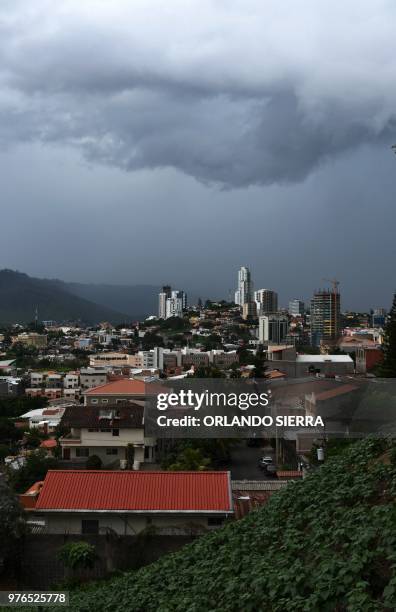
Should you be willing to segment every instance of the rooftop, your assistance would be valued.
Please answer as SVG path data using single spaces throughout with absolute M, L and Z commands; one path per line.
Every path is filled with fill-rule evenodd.
M 88 396 L 105 395 L 148 395 L 150 392 L 154 394 L 159 391 L 159 386 L 153 385 L 144 381 L 135 379 L 122 379 L 113 381 L 88 390 L 84 394 Z
M 155 511 L 160 512 L 185 511 L 232 512 L 231 488 L 229 472 L 155 472 L 91 470 L 49 470 L 36 505 L 37 510 L 55 510 L 128 511 L 132 512 Z
M 91 428 L 106 427 L 110 425 L 114 426 L 118 429 L 133 428 L 143 428 L 144 407 L 140 405 L 132 403 L 124 403 L 126 404 L 108 405 L 103 407 L 97 406 L 87 406 L 77 405 L 67 407 L 62 419 L 62 425 L 66 427 L 81 428 Z
M 353 363 L 352 358 L 348 355 L 332 354 L 320 355 L 316 355 L 298 354 L 296 358 L 297 362 L 304 363 L 323 363 L 327 362 L 338 363 Z

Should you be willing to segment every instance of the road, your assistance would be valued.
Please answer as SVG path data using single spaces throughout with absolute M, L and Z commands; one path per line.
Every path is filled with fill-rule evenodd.
M 247 447 L 245 441 L 241 441 L 239 445 L 234 448 L 231 454 L 232 456 L 230 468 L 231 472 L 231 478 L 234 480 L 273 480 L 272 476 L 266 476 L 265 471 L 260 469 L 258 466 L 258 461 L 261 456 L 266 455 L 274 457 L 274 452 L 272 448 L 266 447 L 264 450 L 257 447 Z

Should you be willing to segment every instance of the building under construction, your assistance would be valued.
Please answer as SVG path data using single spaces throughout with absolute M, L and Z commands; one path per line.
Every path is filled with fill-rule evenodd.
M 311 344 L 314 346 L 327 345 L 335 345 L 340 335 L 340 294 L 338 290 L 338 282 L 333 280 L 333 290 L 320 290 L 315 293 L 311 301 Z

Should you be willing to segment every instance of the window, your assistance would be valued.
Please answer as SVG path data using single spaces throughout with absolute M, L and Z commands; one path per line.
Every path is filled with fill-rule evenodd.
M 112 435 L 115 436 L 119 436 L 119 429 L 113 429 L 112 431 Z
M 222 517 L 212 517 L 208 518 L 208 526 L 220 526 L 223 524 L 224 520 L 224 518 Z
M 103 404 L 107 404 L 108 403 L 108 399 L 101 399 L 101 403 Z
M 98 534 L 99 532 L 99 521 L 97 520 L 90 520 L 86 519 L 81 521 L 81 533 L 84 534 Z
M 89 448 L 77 448 L 75 449 L 76 457 L 89 457 Z
M 118 449 L 116 448 L 106 448 L 106 455 L 118 455 Z
M 91 402 L 93 404 L 97 404 L 98 403 L 98 399 L 92 399 Z

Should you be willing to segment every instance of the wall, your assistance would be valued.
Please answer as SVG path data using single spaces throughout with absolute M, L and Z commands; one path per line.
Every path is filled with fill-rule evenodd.
M 90 513 L 75 513 L 71 512 L 53 513 L 38 513 L 35 518 L 41 520 L 45 519 L 47 527 L 46 532 L 53 534 L 81 534 L 81 523 L 83 519 L 99 520 L 99 534 L 104 534 L 110 530 L 119 535 L 136 535 L 148 527 L 158 528 L 168 534 L 175 534 L 183 532 L 189 535 L 192 531 L 208 529 L 208 521 L 207 517 L 200 515 L 180 516 L 146 516 L 130 514 L 111 514 L 88 512 Z
M 64 544 L 75 541 L 86 541 L 95 546 L 98 558 L 93 569 L 81 572 L 81 580 L 93 580 L 103 578 L 110 573 L 116 570 L 129 570 L 138 568 L 153 562 L 163 555 L 177 550 L 194 540 L 196 536 L 160 536 L 152 535 L 119 537 L 115 536 L 72 536 L 41 534 L 32 534 L 25 537 L 21 558 L 21 564 L 15 588 L 22 590 L 30 589 L 45 590 L 52 588 L 68 577 L 62 564 L 57 557 L 58 551 Z

